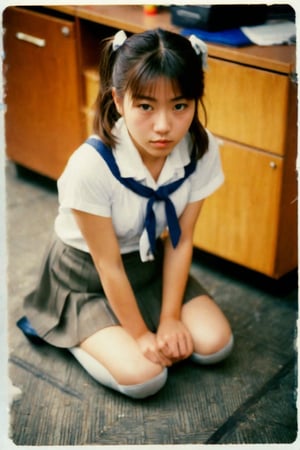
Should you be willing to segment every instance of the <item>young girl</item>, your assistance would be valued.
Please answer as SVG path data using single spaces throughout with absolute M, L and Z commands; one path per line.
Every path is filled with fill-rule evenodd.
M 102 384 L 133 398 L 142 398 L 155 394 L 166 383 L 168 366 L 190 357 L 199 364 L 211 364 L 224 359 L 232 350 L 233 338 L 229 323 L 206 290 L 189 275 L 193 246 L 193 231 L 204 199 L 221 185 L 223 178 L 216 139 L 201 125 L 198 116 L 198 105 L 203 96 L 204 86 L 202 42 L 194 38 L 190 40 L 175 33 L 157 29 L 128 37 L 121 31 L 105 42 L 101 53 L 100 76 L 100 90 L 96 105 L 95 134 L 74 152 L 58 182 L 59 198 L 59 212 L 55 222 L 55 235 L 43 265 L 39 287 L 25 299 L 26 316 L 18 323 L 25 333 L 30 331 L 52 345 L 68 349 L 91 376 Z

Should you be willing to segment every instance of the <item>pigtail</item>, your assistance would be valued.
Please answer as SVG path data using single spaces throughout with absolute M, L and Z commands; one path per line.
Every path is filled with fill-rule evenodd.
M 113 38 L 109 38 L 102 41 L 100 57 L 99 72 L 99 81 L 100 79 L 99 91 L 95 105 L 95 112 L 93 128 L 95 133 L 99 135 L 103 142 L 110 147 L 112 147 L 116 144 L 116 140 L 111 131 L 115 123 L 118 119 L 120 117 L 115 106 L 112 95 L 112 74 L 117 52 L 113 50 Z

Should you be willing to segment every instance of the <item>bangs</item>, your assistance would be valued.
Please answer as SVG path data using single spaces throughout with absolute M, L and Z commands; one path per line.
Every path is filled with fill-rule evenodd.
M 134 99 L 146 96 L 155 97 L 157 83 L 159 79 L 165 79 L 166 83 L 170 83 L 171 86 L 175 96 L 187 98 L 182 91 L 179 85 L 178 80 L 172 78 L 168 78 L 164 75 L 157 74 L 155 78 L 151 77 L 148 81 L 146 77 L 142 77 L 135 79 L 132 83 L 128 88 L 132 98 Z
M 174 91 L 187 99 L 198 99 L 201 95 L 201 91 L 198 86 L 200 84 L 193 74 L 195 71 L 191 74 L 177 57 L 177 55 L 173 55 L 168 52 L 159 51 L 159 54 L 151 54 L 146 61 L 133 67 L 127 81 L 126 91 L 128 89 L 134 99 L 146 94 L 149 95 L 155 91 L 156 83 L 159 78 L 164 78 L 170 82 Z

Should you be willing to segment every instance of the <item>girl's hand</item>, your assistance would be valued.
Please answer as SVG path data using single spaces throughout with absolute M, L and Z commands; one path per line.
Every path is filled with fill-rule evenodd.
M 154 363 L 159 364 L 164 367 L 172 365 L 172 360 L 161 351 L 160 351 L 158 347 L 156 335 L 149 331 L 137 338 L 137 342 L 144 356 Z
M 192 354 L 193 350 L 193 341 L 191 335 L 188 330 L 183 323 L 179 320 L 172 318 L 166 318 L 161 321 L 157 333 L 157 344 L 158 348 L 164 355 L 173 362 L 188 358 Z

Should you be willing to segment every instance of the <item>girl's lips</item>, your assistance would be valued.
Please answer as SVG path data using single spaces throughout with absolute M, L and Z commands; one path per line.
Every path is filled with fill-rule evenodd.
M 164 139 L 160 140 L 151 141 L 151 145 L 155 146 L 156 147 L 163 148 L 168 146 L 173 142 L 170 140 L 162 140 Z

